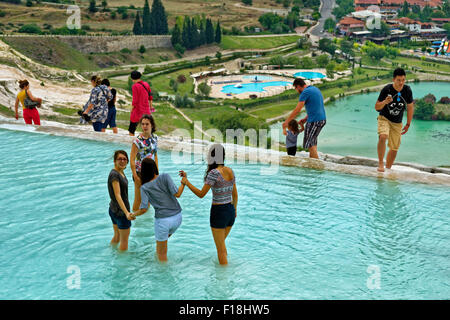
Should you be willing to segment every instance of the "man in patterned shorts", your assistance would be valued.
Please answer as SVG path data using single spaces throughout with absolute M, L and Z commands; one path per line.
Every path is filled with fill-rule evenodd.
M 294 81 L 293 86 L 300 95 L 299 101 L 295 109 L 291 113 L 287 119 L 283 124 L 283 130 L 286 130 L 288 123 L 300 113 L 304 106 L 306 110 L 307 116 L 299 121 L 299 125 L 304 125 L 306 122 L 303 143 L 303 148 L 308 150 L 311 158 L 319 158 L 317 149 L 318 137 L 322 129 L 326 123 L 326 117 L 322 93 L 316 86 L 307 85 L 303 79 L 298 78 Z

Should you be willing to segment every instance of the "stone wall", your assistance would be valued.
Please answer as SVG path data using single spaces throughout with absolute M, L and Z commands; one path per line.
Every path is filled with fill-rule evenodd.
M 95 53 L 116 52 L 126 48 L 133 50 L 139 49 L 143 44 L 145 48 L 172 48 L 170 35 L 133 36 L 71 36 L 51 35 L 47 36 L 31 35 L 15 35 L 10 37 L 26 37 L 31 38 L 36 37 L 52 37 L 68 44 L 79 51 L 88 54 L 92 52 Z

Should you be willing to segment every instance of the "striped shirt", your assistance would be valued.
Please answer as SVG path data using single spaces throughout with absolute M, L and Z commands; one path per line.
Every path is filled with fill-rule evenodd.
M 213 193 L 213 197 L 212 202 L 215 204 L 226 204 L 232 202 L 232 195 L 233 187 L 235 183 L 235 176 L 233 170 L 233 179 L 230 181 L 226 181 L 221 174 L 217 169 L 212 169 L 208 174 L 205 183 L 206 184 L 210 185 Z

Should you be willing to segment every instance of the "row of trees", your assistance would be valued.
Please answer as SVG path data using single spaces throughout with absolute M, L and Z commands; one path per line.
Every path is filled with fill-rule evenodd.
M 161 0 L 154 0 L 152 6 L 151 11 L 149 5 L 148 0 L 145 0 L 142 17 L 142 24 L 139 12 L 139 10 L 136 16 L 133 28 L 133 33 L 136 35 L 161 35 L 168 34 L 168 25 L 166 12 Z
M 202 45 L 216 43 L 221 43 L 222 39 L 222 32 L 220 22 L 217 23 L 215 28 L 211 19 L 203 18 L 196 16 L 191 18 L 187 16 L 183 19 L 182 17 L 178 17 L 175 25 L 172 31 L 172 36 L 171 40 L 174 47 L 179 53 L 183 54 L 185 49 L 191 50 Z
M 414 20 L 419 20 L 422 22 L 430 22 L 432 18 L 446 18 L 450 17 L 450 5 L 448 0 L 445 0 L 440 8 L 434 9 L 427 5 L 422 9 L 417 5 L 411 5 L 405 1 L 402 6 L 398 11 L 398 17 L 407 17 Z
M 299 26 L 307 25 L 303 21 L 299 19 L 299 15 L 300 7 L 293 7 L 289 13 L 286 17 L 282 17 L 276 14 L 272 13 L 266 13 L 260 16 L 258 20 L 263 27 L 265 29 L 277 34 L 292 31 Z
M 424 120 L 445 120 L 450 121 L 450 115 L 447 115 L 442 111 L 437 112 L 436 104 L 448 105 L 450 102 L 450 98 L 446 97 L 442 97 L 438 103 L 435 95 L 429 94 L 421 99 L 416 99 L 415 103 L 415 107 L 414 118 Z

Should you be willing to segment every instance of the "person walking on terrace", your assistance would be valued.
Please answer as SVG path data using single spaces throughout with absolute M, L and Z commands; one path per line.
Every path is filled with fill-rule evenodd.
M 317 147 L 319 134 L 326 123 L 326 117 L 322 93 L 316 86 L 307 85 L 303 79 L 298 78 L 294 80 L 293 86 L 300 95 L 298 104 L 283 124 L 283 131 L 285 132 L 291 120 L 295 119 L 305 106 L 307 116 L 299 121 L 300 125 L 305 127 L 303 143 L 303 148 L 309 151 L 310 157 L 311 158 L 319 159 Z
M 40 117 L 37 108 L 40 108 L 42 103 L 42 98 L 35 98 L 32 94 L 30 90 L 30 83 L 26 80 L 19 80 L 19 86 L 21 90 L 18 94 L 16 98 L 15 105 L 15 117 L 18 121 L 19 116 L 18 112 L 19 102 L 23 105 L 23 117 L 26 124 L 31 124 L 40 125 Z
M 396 68 L 393 73 L 393 83 L 387 85 L 382 89 L 375 106 L 375 110 L 379 112 L 378 121 L 378 147 L 377 147 L 379 163 L 377 171 L 381 172 L 385 172 L 384 163 L 384 157 L 386 149 L 386 141 L 388 141 L 389 151 L 386 158 L 386 168 L 391 169 L 397 155 L 401 141 L 401 136 L 407 133 L 410 127 L 413 118 L 414 110 L 414 103 L 412 89 L 407 85 L 405 85 L 406 78 L 406 74 L 405 70 L 401 68 Z M 407 108 L 407 121 L 404 127 L 402 123 L 404 111 Z

